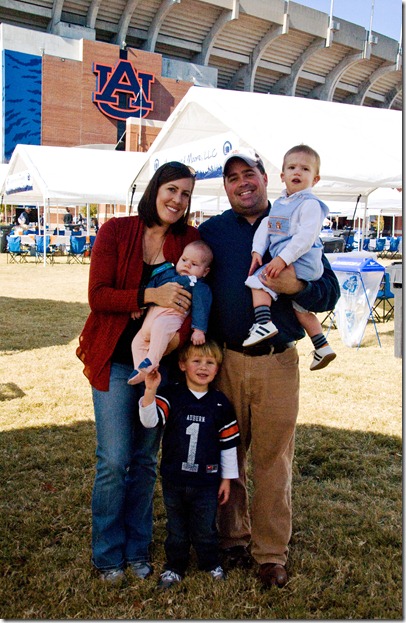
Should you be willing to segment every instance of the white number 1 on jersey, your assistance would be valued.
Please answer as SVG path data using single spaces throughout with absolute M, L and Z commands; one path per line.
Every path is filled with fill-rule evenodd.
M 186 430 L 186 434 L 190 435 L 189 447 L 187 461 L 182 463 L 182 470 L 192 472 L 197 472 L 199 465 L 195 463 L 199 430 L 200 424 L 198 423 L 191 423 Z

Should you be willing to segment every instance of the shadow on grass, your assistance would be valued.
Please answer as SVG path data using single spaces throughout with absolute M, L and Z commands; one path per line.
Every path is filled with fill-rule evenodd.
M 91 522 L 91 493 L 94 475 L 94 452 L 95 438 L 93 422 L 81 422 L 71 426 L 51 426 L 2 432 L 0 454 L 2 514 L 0 533 L 0 549 L 2 553 L 1 616 L 7 619 L 166 619 L 245 619 L 313 619 L 401 619 L 402 600 L 401 493 L 401 441 L 397 438 L 373 433 L 307 425 L 298 427 L 293 487 L 294 526 L 289 559 L 290 582 L 284 591 L 262 591 L 253 572 L 232 571 L 227 582 L 213 590 L 192 570 L 173 601 L 157 595 L 155 588 L 157 573 L 163 561 L 164 518 L 160 486 L 157 490 L 155 512 L 156 572 L 150 580 L 111 591 L 99 585 L 92 572 L 90 558 Z
M 80 334 L 89 312 L 88 304 L 39 299 L 20 299 L 0 297 L 0 323 L 2 327 L 2 334 L 0 346 L 1 350 L 8 351 L 30 350 L 58 345 L 65 345 Z
M 6 383 L 0 383 L 0 401 L 5 401 L 12 400 L 18 398 L 24 397 L 25 395 L 24 391 L 16 384 L 11 382 Z

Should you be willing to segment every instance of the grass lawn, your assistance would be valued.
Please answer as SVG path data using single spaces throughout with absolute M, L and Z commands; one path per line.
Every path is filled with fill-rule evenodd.
M 1 510 L 0 547 L 1 555 L 0 618 L 9 619 L 305 619 L 402 619 L 402 360 L 394 357 L 394 320 L 378 325 L 382 348 L 378 344 L 372 323 L 368 324 L 360 349 L 350 349 L 342 343 L 337 330 L 330 331 L 329 340 L 339 356 L 326 370 L 309 372 L 311 344 L 309 338 L 300 341 L 301 403 L 298 423 L 293 488 L 294 521 L 289 560 L 289 584 L 283 589 L 263 590 L 253 571 L 232 571 L 225 583 L 213 584 L 193 565 L 181 585 L 161 595 L 154 589 L 164 557 L 165 518 L 159 482 L 156 493 L 154 537 L 155 574 L 144 582 L 130 578 L 119 588 L 101 585 L 92 569 L 90 558 L 91 513 L 90 504 L 94 472 L 95 433 L 90 388 L 75 353 L 78 336 L 88 314 L 87 297 L 88 265 L 67 265 L 61 257 L 54 266 L 27 264 L 6 264 L 6 254 L 0 254 L 0 413 Z

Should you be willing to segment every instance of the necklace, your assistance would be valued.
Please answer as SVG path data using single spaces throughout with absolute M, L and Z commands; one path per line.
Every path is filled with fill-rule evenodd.
M 146 237 L 144 234 L 143 243 L 143 258 L 146 264 L 154 265 L 162 251 L 166 236 L 165 234 L 159 237 L 157 243 L 151 235 L 149 238 L 149 243 L 147 249 Z

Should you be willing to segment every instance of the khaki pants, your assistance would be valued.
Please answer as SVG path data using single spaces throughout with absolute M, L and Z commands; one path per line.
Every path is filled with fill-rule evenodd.
M 259 564 L 270 562 L 286 564 L 292 528 L 291 489 L 295 429 L 299 403 L 299 375 L 297 350 L 294 346 L 279 354 L 252 357 L 226 349 L 223 364 L 217 380 L 217 387 L 225 393 L 234 406 L 241 433 L 241 444 L 238 449 L 239 479 L 232 479 L 230 498 L 226 505 L 219 507 L 218 520 L 222 548 L 248 544 L 251 539 L 251 554 Z M 250 518 L 247 488 L 247 452 L 251 446 L 253 490 Z

